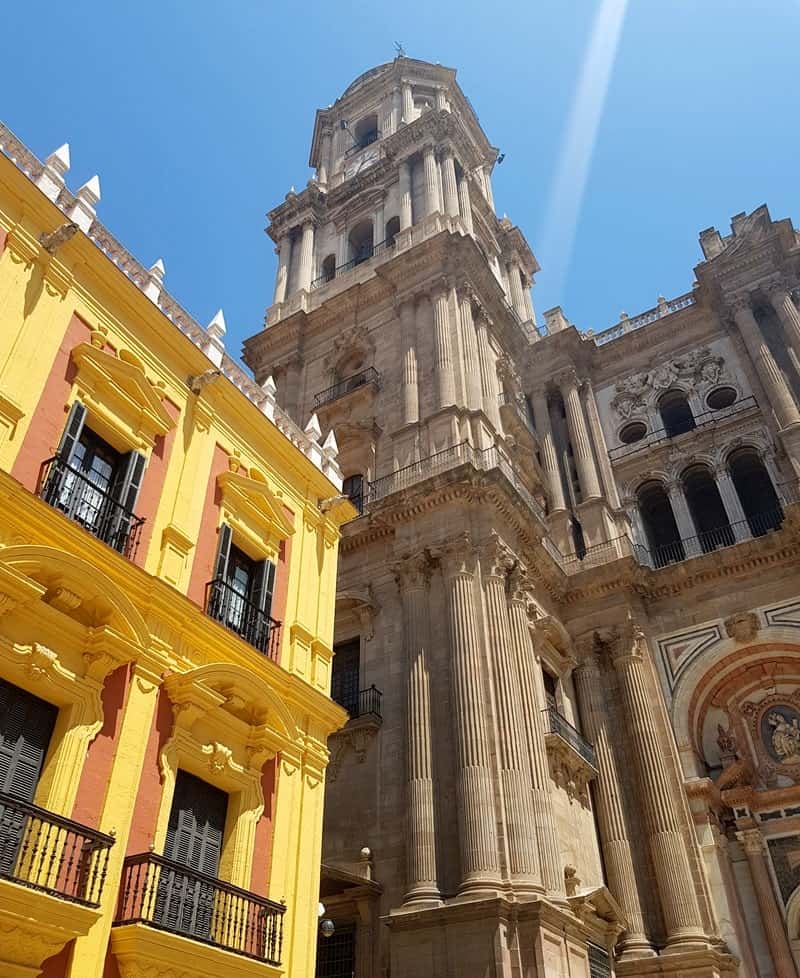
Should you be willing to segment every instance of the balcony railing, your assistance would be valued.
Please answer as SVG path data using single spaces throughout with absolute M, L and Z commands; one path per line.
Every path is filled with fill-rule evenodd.
M 99 905 L 107 873 L 109 851 L 114 842 L 113 837 L 0 792 L 0 877 L 72 902 L 94 907 Z
M 597 345 L 603 345 L 677 311 L 695 304 L 694 294 L 690 292 L 667 301 L 661 302 L 655 307 L 633 317 L 626 317 L 616 324 L 594 335 L 594 340 Z
M 369 367 L 357 373 L 340 381 L 328 388 L 316 394 L 314 398 L 314 409 L 316 410 L 325 405 L 341 398 L 355 390 L 370 384 L 377 388 L 380 384 L 381 376 L 374 367 Z
M 732 416 L 756 409 L 758 405 L 755 397 L 749 396 L 737 401 L 729 407 L 706 411 L 694 416 L 694 425 L 685 431 L 697 431 L 705 429 Z M 615 447 L 609 450 L 608 455 L 613 462 L 646 449 L 651 448 L 685 432 L 672 433 L 662 427 L 646 434 L 643 438 L 636 442 Z
M 348 271 L 376 256 L 394 247 L 394 237 L 383 240 L 376 244 L 363 247 L 354 258 L 338 266 L 330 272 L 321 274 L 311 282 L 310 288 L 311 292 L 322 287 Z
M 281 960 L 285 906 L 201 873 L 152 852 L 129 857 L 125 859 L 115 926 L 139 923 L 221 948 L 227 951 L 279 966 Z
M 368 688 L 358 691 L 355 695 L 344 697 L 336 701 L 349 713 L 351 719 L 370 715 L 382 720 L 381 706 L 382 692 L 373 685 Z
M 273 661 L 278 660 L 281 622 L 272 618 L 223 579 L 217 577 L 206 585 L 206 613 L 242 638 Z
M 778 506 L 759 513 L 751 514 L 746 520 L 724 525 L 687 538 L 682 538 L 649 550 L 645 550 L 646 562 L 655 569 L 664 567 L 671 563 L 679 562 L 692 557 L 710 553 L 720 549 L 727 548 L 745 540 L 760 537 L 782 526 L 785 516 L 782 508 Z
M 71 466 L 62 457 L 56 456 L 45 461 L 41 467 L 37 484 L 36 494 L 54 508 L 59 510 L 93 535 L 129 559 L 134 559 L 137 550 L 144 518 L 138 517 L 121 504 L 106 490 L 92 481 L 87 474 Z
M 548 707 L 542 712 L 546 714 L 547 731 L 557 735 L 568 744 L 589 764 L 596 769 L 596 756 L 594 747 L 553 707 Z

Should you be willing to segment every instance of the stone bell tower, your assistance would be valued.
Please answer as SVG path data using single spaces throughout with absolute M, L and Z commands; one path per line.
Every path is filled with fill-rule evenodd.
M 338 582 L 333 694 L 351 713 L 347 726 L 329 740 L 322 895 L 359 978 L 461 976 L 601 975 L 627 925 L 629 958 L 652 953 L 605 884 L 589 784 L 598 776 L 598 758 L 580 733 L 573 682 L 574 648 L 559 613 L 564 591 L 563 554 L 615 540 L 622 518 L 592 396 L 575 372 L 586 369 L 579 336 L 556 310 L 547 315 L 551 330 L 562 332 L 549 391 L 521 386 L 548 331 L 537 324 L 530 291 L 538 264 L 520 229 L 495 213 L 490 179 L 497 156 L 451 69 L 402 57 L 362 74 L 330 107 L 317 111 L 309 160 L 316 176 L 269 213 L 269 231 L 279 257 L 275 293 L 262 331 L 245 342 L 245 357 L 260 384 L 277 389 L 277 402 L 331 450 L 337 442 L 346 490 L 361 512 L 343 531 Z M 704 941 L 692 918 L 685 936 L 693 950 Z M 681 882 L 693 886 L 687 862 Z

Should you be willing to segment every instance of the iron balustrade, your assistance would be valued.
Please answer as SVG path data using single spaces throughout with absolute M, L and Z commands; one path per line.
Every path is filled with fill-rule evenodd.
M 624 335 L 689 306 L 694 305 L 696 301 L 693 293 L 689 292 L 661 304 L 633 317 L 627 317 L 616 324 L 592 336 L 598 346 L 617 339 Z
M 588 742 L 567 719 L 552 707 L 547 707 L 543 712 L 547 715 L 548 731 L 558 736 L 567 743 L 589 764 L 596 769 L 596 756 L 594 746 Z
M 341 707 L 346 710 L 352 719 L 370 715 L 382 720 L 381 706 L 382 698 L 382 693 L 373 683 L 370 687 L 342 697 L 335 700 Z
M 372 384 L 377 388 L 380 384 L 381 376 L 374 367 L 368 367 L 351 376 L 344 379 L 316 394 L 314 398 L 314 410 L 318 409 L 324 405 L 335 401 L 357 389 Z
M 758 404 L 754 396 L 748 396 L 737 401 L 729 407 L 706 411 L 694 416 L 694 426 L 673 434 L 662 427 L 646 434 L 642 438 L 635 442 L 614 447 L 608 451 L 609 458 L 613 461 L 629 456 L 645 449 L 653 447 L 689 431 L 703 430 L 714 424 L 731 416 L 758 408 Z
M 153 853 L 145 853 L 128 857 L 124 862 L 119 901 L 114 926 L 141 924 L 173 933 L 241 955 L 278 966 L 281 960 L 285 906 Z
M 206 585 L 206 613 L 242 638 L 273 661 L 278 660 L 281 622 L 274 619 L 261 609 L 222 578 L 215 578 Z
M 336 267 L 331 272 L 325 273 L 312 280 L 309 290 L 313 291 L 338 278 L 342 274 L 378 255 L 394 247 L 394 237 L 383 240 L 376 244 L 365 247 L 352 259 Z
M 0 877 L 72 902 L 92 907 L 99 906 L 107 873 L 109 852 L 115 841 L 113 837 L 4 793 L 0 793 Z
M 346 150 L 344 155 L 347 160 L 356 155 L 368 146 L 373 144 L 379 140 L 379 133 L 376 131 L 370 131 L 363 137 Z
M 144 520 L 127 509 L 106 490 L 92 481 L 88 475 L 72 466 L 59 456 L 55 456 L 42 463 L 35 493 L 52 507 L 62 512 L 97 538 L 131 560 L 135 557 Z
M 678 539 L 649 550 L 643 548 L 647 558 L 640 562 L 648 564 L 656 570 L 671 564 L 733 546 L 738 543 L 765 535 L 769 532 L 780 529 L 785 518 L 783 508 L 779 505 L 761 512 L 750 514 L 745 520 L 723 525 L 717 528 L 702 532 L 694 536 Z

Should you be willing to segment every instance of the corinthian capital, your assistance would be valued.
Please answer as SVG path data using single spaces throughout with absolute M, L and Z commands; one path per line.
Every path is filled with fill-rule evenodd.
M 745 311 L 752 311 L 752 302 L 748 293 L 743 294 L 739 294 L 731 298 L 728 304 L 728 308 L 731 315 L 735 318 L 739 314 Z
M 515 565 L 516 561 L 513 553 L 510 549 L 501 539 L 498 534 L 493 532 L 488 540 L 483 543 L 480 548 L 480 558 L 485 575 L 505 578 Z
M 507 579 L 507 592 L 509 600 L 526 604 L 528 599 L 532 584 L 526 565 L 517 560 L 509 571 Z
M 634 618 L 630 618 L 614 629 L 607 644 L 611 656 L 615 664 L 633 661 L 641 661 L 646 653 L 647 643 L 645 632 L 639 623 Z
M 737 838 L 741 843 L 747 855 L 762 855 L 765 850 L 765 840 L 760 830 L 755 828 L 737 832 Z
M 477 550 L 468 531 L 464 531 L 457 534 L 434 552 L 433 556 L 437 558 L 443 573 L 447 577 L 454 577 L 460 574 L 473 574 L 477 557 Z
M 416 589 L 426 589 L 429 585 L 431 573 L 431 559 L 428 550 L 402 558 L 393 564 L 392 569 L 398 588 L 401 592 Z
M 580 382 L 577 373 L 574 367 L 568 367 L 556 375 L 554 379 L 555 383 L 561 392 L 565 394 L 568 389 L 580 387 Z

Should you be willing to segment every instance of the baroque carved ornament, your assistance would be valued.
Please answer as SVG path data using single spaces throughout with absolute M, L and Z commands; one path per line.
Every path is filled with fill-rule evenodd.
M 651 370 L 623 379 L 616 384 L 614 397 L 611 402 L 612 409 L 623 419 L 630 418 L 633 414 L 646 410 L 651 399 L 680 381 L 698 389 L 713 386 L 719 382 L 724 370 L 724 359 L 712 353 L 708 347 L 702 347 L 676 358 Z

